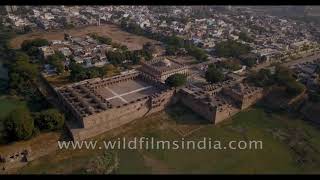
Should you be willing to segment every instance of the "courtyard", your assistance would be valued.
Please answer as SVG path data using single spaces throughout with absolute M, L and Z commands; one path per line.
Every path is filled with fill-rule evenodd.
M 145 97 L 150 95 L 159 91 L 156 87 L 143 81 L 138 79 L 133 79 L 135 80 L 131 80 L 123 82 L 122 82 L 112 85 L 106 86 L 97 90 L 97 91 L 102 97 L 108 101 L 114 106 L 119 106 L 123 104 L 128 103 L 137 99 Z

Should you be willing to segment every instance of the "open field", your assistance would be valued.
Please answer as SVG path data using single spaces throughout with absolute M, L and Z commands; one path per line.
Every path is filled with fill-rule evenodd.
M 187 140 L 199 140 L 205 137 L 209 137 L 215 140 L 219 140 L 224 143 L 234 140 L 261 140 L 263 143 L 263 149 L 230 150 L 232 149 L 220 150 L 127 150 L 116 150 L 119 156 L 120 164 L 116 172 L 121 174 L 132 173 L 206 173 L 315 173 L 319 173 L 320 163 L 318 153 L 320 149 L 320 144 L 318 140 L 320 137 L 320 130 L 316 128 L 304 121 L 290 117 L 284 114 L 267 114 L 261 109 L 252 109 L 238 114 L 230 120 L 216 126 L 208 124 L 192 113 L 179 107 L 176 107 L 171 110 L 154 115 L 131 123 L 116 130 L 118 132 L 125 129 L 125 132 L 120 134 L 109 132 L 97 138 L 98 140 L 107 139 L 115 139 L 119 137 L 133 138 L 134 137 L 152 137 L 156 140 L 179 140 L 183 137 Z M 87 162 L 96 155 L 103 152 L 100 150 L 62 150 L 58 152 L 34 161 L 25 167 L 19 170 L 19 173 L 85 173 L 85 167 Z M 181 131 L 186 134 L 182 135 L 176 130 Z M 178 116 L 183 112 L 183 118 Z M 187 131 L 192 132 L 188 134 Z
M 26 40 L 38 38 L 43 38 L 49 40 L 63 40 L 64 36 L 64 33 L 68 33 L 72 36 L 84 36 L 90 33 L 96 33 L 101 36 L 106 36 L 111 37 L 113 41 L 127 46 L 130 50 L 134 50 L 141 49 L 143 45 L 144 44 L 148 42 L 156 43 L 160 43 L 142 36 L 139 36 L 125 32 L 120 29 L 115 25 L 107 24 L 109 25 L 94 26 L 90 26 L 81 28 L 66 30 L 59 30 L 48 32 L 35 32 L 23 35 L 18 36 L 11 40 L 10 45 L 13 48 L 20 48 L 20 46 L 24 40 Z

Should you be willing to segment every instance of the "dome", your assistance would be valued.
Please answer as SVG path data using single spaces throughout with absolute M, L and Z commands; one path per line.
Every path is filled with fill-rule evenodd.
M 171 66 L 171 61 L 165 58 L 162 62 L 163 62 L 164 65 L 168 67 Z

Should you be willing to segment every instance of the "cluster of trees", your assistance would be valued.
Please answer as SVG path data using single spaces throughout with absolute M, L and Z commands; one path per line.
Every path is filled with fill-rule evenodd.
M 134 23 L 131 22 L 127 24 L 126 20 L 125 19 L 121 21 L 120 26 L 123 29 L 128 32 L 139 35 L 145 35 L 145 33 L 143 29 L 138 25 Z
M 261 69 L 260 71 L 256 72 L 251 72 L 251 73 L 248 78 L 249 81 L 253 83 L 257 86 L 262 87 L 267 87 L 272 85 L 275 84 L 275 77 L 271 72 L 271 70 L 267 69 Z
M 155 46 L 150 42 L 148 42 L 144 44 L 142 50 L 145 52 L 143 53 L 147 53 L 149 57 L 144 57 L 150 60 L 152 59 L 152 54 L 156 53 L 156 51 L 157 51 Z
M 23 41 L 23 43 L 21 45 L 21 50 L 25 51 L 28 55 L 33 56 L 38 56 L 39 54 L 38 47 L 45 46 L 49 45 L 49 44 L 48 40 L 39 38 L 38 38 L 31 40 L 27 40 Z
M 197 60 L 202 61 L 206 61 L 208 57 L 207 53 L 202 49 L 194 45 L 193 45 L 191 41 L 185 40 L 180 37 L 173 35 L 173 36 L 165 38 L 163 41 L 167 46 L 166 47 L 166 53 L 169 55 L 175 55 L 175 53 L 179 51 L 179 49 L 183 48 L 187 51 L 189 55 L 195 57 Z
M 249 67 L 253 67 L 256 63 L 258 58 L 257 55 L 253 54 L 254 53 L 250 53 L 248 54 L 242 55 L 238 58 L 241 60 L 241 63 Z
M 89 33 L 89 36 L 101 43 L 104 44 L 106 44 L 111 45 L 112 41 L 112 38 L 108 37 L 106 37 L 100 36 L 95 33 L 91 33 L 90 35 Z
M 127 46 L 123 45 L 120 44 L 112 41 L 112 38 L 104 36 L 99 36 L 98 34 L 94 33 L 89 33 L 91 34 L 87 34 L 91 37 L 96 40 L 100 43 L 110 45 L 114 48 L 117 48 L 121 50 L 126 51 L 128 50 Z
M 48 63 L 52 65 L 52 66 L 56 68 L 57 73 L 63 73 L 65 68 L 64 63 L 64 62 L 66 58 L 63 53 L 59 52 L 54 52 L 56 53 L 48 57 Z
M 211 83 L 215 83 L 223 81 L 225 77 L 224 76 L 222 72 L 213 64 L 210 64 L 208 67 L 208 68 L 205 74 L 205 78 L 207 81 L 207 82 Z
M 70 77 L 69 75 L 70 80 L 75 82 L 83 80 L 88 79 L 99 77 L 102 77 L 106 76 L 108 72 L 112 71 L 116 68 L 112 65 L 110 64 L 102 67 L 97 67 L 85 68 L 81 65 L 76 63 L 73 61 L 71 61 L 70 66 Z
M 217 63 L 216 62 L 216 67 L 219 69 L 227 69 L 233 71 L 235 71 L 241 69 L 242 66 L 241 65 L 239 61 L 235 59 L 228 59 L 230 60 L 221 61 Z
M 166 46 L 166 51 L 168 55 L 174 55 L 180 48 L 184 48 L 188 53 L 189 55 L 194 56 L 197 60 L 202 61 L 206 61 L 208 56 L 206 52 L 202 49 L 194 45 L 193 45 L 191 41 L 185 40 L 179 37 L 174 35 L 172 36 L 165 36 L 159 33 L 153 33 L 151 32 L 147 29 L 145 30 L 141 28 L 141 27 L 134 23 L 130 23 L 128 24 L 124 21 L 122 21 L 121 26 L 122 29 L 128 32 L 139 35 L 142 35 L 155 40 L 163 42 Z
M 281 84 L 285 86 L 287 91 L 290 95 L 297 95 L 301 93 L 305 88 L 306 87 L 302 84 L 296 81 L 296 77 L 295 79 L 292 72 L 290 69 L 284 67 L 278 66 L 276 69 L 275 78 L 277 83 L 281 85 Z
M 138 64 L 140 61 L 140 55 L 138 51 L 132 51 L 134 52 L 128 51 L 109 51 L 111 52 L 107 52 L 106 56 L 107 58 L 110 62 L 111 63 L 115 65 L 119 65 L 124 64 L 122 63 L 128 60 L 131 60 L 133 64 Z
M 46 110 L 36 113 L 32 113 L 25 107 L 20 107 L 15 109 L 5 118 L 4 125 L 6 132 L 6 138 L 10 141 L 14 141 L 25 140 L 29 139 L 35 135 L 40 131 L 38 130 L 45 131 L 49 131 L 58 130 L 62 128 L 64 124 L 65 119 L 64 115 L 55 109 L 50 109 Z
M 107 58 L 111 63 L 115 65 L 119 65 L 123 63 L 124 61 L 129 60 L 134 64 L 138 64 L 140 61 L 142 57 L 146 60 L 151 60 L 152 58 L 152 54 L 155 50 L 150 42 L 147 43 L 143 45 L 143 49 L 141 50 L 129 51 L 127 47 L 127 46 L 119 44 L 119 43 L 112 42 L 112 39 L 108 37 L 103 37 L 96 34 L 90 34 L 91 37 L 97 40 L 101 43 L 110 45 L 114 48 L 115 48 L 119 49 L 117 51 L 107 52 L 106 57 L 107 55 Z M 132 31 L 132 29 L 129 30 Z
M 120 51 L 121 50 L 107 52 L 106 57 L 107 55 L 107 58 L 110 62 L 111 63 L 115 65 L 120 65 L 124 62 L 128 60 L 130 60 L 130 63 L 134 65 L 139 64 L 139 63 L 142 59 L 142 58 L 147 61 L 152 59 L 152 52 L 156 51 L 155 50 L 153 46 L 149 43 L 147 43 L 143 45 L 143 49 L 142 50 L 138 50 L 130 51 L 126 50 Z
M 170 76 L 165 80 L 165 84 L 171 87 L 179 87 L 185 85 L 187 81 L 187 77 L 185 75 L 181 74 L 175 74 Z
M 239 39 L 249 43 L 254 41 L 253 40 L 246 32 L 240 32 L 239 35 Z
M 36 79 L 39 72 L 37 65 L 31 63 L 29 57 L 26 53 L 17 51 L 11 61 L 8 65 L 8 68 L 10 93 L 17 95 L 28 96 L 33 96 L 31 95 L 35 93 L 36 89 L 31 87 L 33 87 L 33 83 Z
M 13 57 L 10 57 L 10 61 L 7 66 L 8 68 L 8 74 L 9 78 L 8 83 L 8 93 L 11 95 L 18 96 L 26 100 L 27 104 L 29 108 L 35 111 L 42 109 L 48 106 L 48 104 L 38 89 L 36 83 L 38 79 L 39 71 L 38 65 L 30 62 L 30 57 L 25 53 L 17 50 L 14 53 Z
M 233 40 L 229 40 L 221 42 L 217 44 L 216 44 L 215 48 L 215 52 L 214 52 L 217 56 L 224 57 L 229 57 L 238 58 L 242 55 L 247 54 L 249 53 L 251 49 L 250 46 L 243 44 Z
M 297 82 L 293 75 L 293 73 L 288 68 L 280 66 L 277 66 L 274 74 L 273 75 L 269 69 L 263 69 L 258 72 L 254 72 L 249 75 L 248 80 L 253 83 L 257 86 L 264 87 L 266 87 L 274 85 L 281 86 L 285 87 L 288 94 L 292 96 L 298 95 L 299 94 L 304 91 L 305 88 L 304 85 L 299 82 Z
M 30 139 L 33 136 L 40 130 L 53 130 L 60 129 L 64 123 L 64 116 L 56 110 L 52 109 L 45 109 L 48 108 L 48 104 L 35 85 L 38 77 L 39 71 L 38 65 L 33 63 L 32 62 L 32 57 L 27 54 L 36 55 L 29 52 L 35 52 L 33 48 L 48 45 L 48 41 L 41 39 L 29 40 L 24 42 L 20 50 L 16 50 L 9 48 L 8 43 L 9 38 L 13 34 L 9 32 L 2 34 L 1 30 L 0 36 L 5 39 L 0 38 L 1 46 L 1 57 L 5 56 L 9 79 L 8 83 L 9 85 L 9 93 L 24 99 L 27 106 L 19 107 L 15 109 L 4 118 L 5 139 L 9 142 L 10 141 Z

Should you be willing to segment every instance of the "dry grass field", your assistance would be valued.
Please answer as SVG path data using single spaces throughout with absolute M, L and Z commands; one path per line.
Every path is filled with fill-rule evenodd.
M 66 30 L 62 30 L 46 32 L 45 31 L 41 32 L 35 32 L 23 35 L 18 36 L 12 39 L 10 43 L 10 46 L 15 49 L 20 48 L 21 43 L 25 40 L 33 39 L 38 38 L 43 38 L 49 40 L 63 40 L 64 36 L 64 33 L 68 33 L 72 36 L 84 36 L 90 33 L 96 33 L 100 35 L 101 36 L 107 36 L 112 38 L 114 42 L 119 43 L 125 45 L 130 49 L 128 50 L 134 50 L 141 49 L 143 45 L 144 44 L 148 42 L 159 43 L 159 42 L 152 40 L 142 36 L 139 36 L 132 34 L 123 31 L 115 25 L 111 25 L 107 24 L 109 25 L 94 26 L 90 26 L 81 28 Z
M 223 143 L 227 143 L 231 140 L 259 140 L 263 141 L 263 149 L 258 149 L 234 150 L 230 149 L 222 150 L 185 150 L 181 149 L 177 150 L 144 149 L 140 150 L 113 150 L 118 153 L 120 161 L 116 174 L 138 174 L 145 173 L 149 174 L 172 173 L 190 173 L 194 174 L 205 173 L 226 174 L 224 173 L 237 174 L 275 173 L 277 174 L 318 173 L 320 162 L 318 154 L 320 146 L 318 139 L 320 136 L 320 130 L 299 119 L 289 117 L 285 114 L 268 114 L 261 109 L 257 108 L 253 108 L 247 111 L 239 113 L 231 119 L 217 126 L 206 124 L 200 117 L 196 117 L 190 110 L 175 106 L 168 111 L 164 111 L 142 119 L 135 121 L 95 138 L 102 143 L 102 140 L 115 140 L 119 137 L 124 137 L 128 138 L 139 137 L 155 138 L 155 140 L 178 140 L 183 137 L 187 140 L 198 140 L 204 137 L 209 137 L 215 140 L 219 140 Z M 37 174 L 42 173 L 52 173 L 56 174 L 67 173 L 86 174 L 86 166 L 89 161 L 96 156 L 104 152 L 106 150 L 89 150 L 85 149 L 77 150 L 72 150 L 61 150 L 36 160 L 21 169 L 16 173 L 26 174 L 33 173 Z

